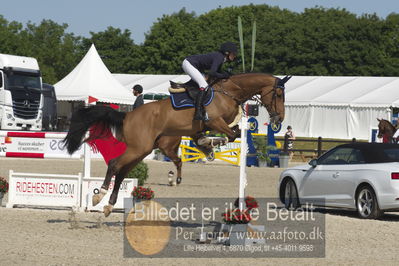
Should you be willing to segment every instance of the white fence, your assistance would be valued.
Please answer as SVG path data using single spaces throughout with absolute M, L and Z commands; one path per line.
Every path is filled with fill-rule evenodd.
M 103 182 L 104 178 L 83 178 L 81 174 L 75 175 L 44 174 L 30 173 L 18 173 L 10 170 L 9 175 L 9 198 L 6 207 L 11 208 L 17 205 L 39 206 L 52 207 L 74 207 L 79 210 L 103 210 L 103 206 L 107 204 L 113 188 L 114 182 L 112 181 L 108 192 L 99 205 L 93 207 L 91 199 L 94 193 L 98 193 Z M 125 179 L 122 183 L 119 191 L 117 203 L 114 207 L 116 209 L 123 209 L 123 198 L 127 197 L 131 197 L 130 193 L 138 183 L 138 179 Z

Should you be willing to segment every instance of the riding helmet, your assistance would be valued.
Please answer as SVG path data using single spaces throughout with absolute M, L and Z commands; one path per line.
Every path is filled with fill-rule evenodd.
M 142 93 L 143 91 L 143 87 L 140 85 L 138 84 L 134 86 L 133 89 L 133 90 L 139 92 L 137 93 Z
M 220 50 L 223 54 L 230 53 L 237 54 L 238 49 L 237 48 L 236 44 L 235 44 L 231 42 L 226 42 L 221 45 Z

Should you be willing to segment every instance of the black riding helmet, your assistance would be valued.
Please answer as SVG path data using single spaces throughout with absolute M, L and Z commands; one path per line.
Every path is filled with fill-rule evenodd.
M 221 45 L 220 50 L 223 54 L 231 53 L 237 55 L 238 50 L 236 44 L 235 44 L 231 42 L 226 42 Z

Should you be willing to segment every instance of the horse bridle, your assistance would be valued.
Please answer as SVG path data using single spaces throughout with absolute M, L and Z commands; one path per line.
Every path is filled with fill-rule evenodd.
M 278 88 L 282 89 L 283 93 L 284 100 L 285 102 L 285 89 L 284 85 L 280 85 L 280 79 L 276 77 L 275 83 L 272 90 L 269 91 L 265 93 L 263 93 L 259 96 L 255 95 L 248 99 L 239 99 L 235 97 L 223 89 L 222 83 L 220 89 L 216 89 L 213 91 L 221 93 L 228 96 L 234 100 L 238 105 L 242 105 L 245 101 L 250 100 L 255 101 L 258 105 L 263 106 L 267 109 L 270 114 L 271 118 L 280 115 L 277 111 L 272 112 L 274 111 L 269 112 L 270 109 L 271 111 L 270 105 L 274 104 L 275 110 L 277 110 L 277 90 Z M 271 104 L 263 104 L 261 100 L 262 97 L 266 96 L 271 93 L 273 93 L 272 98 L 272 100 Z M 245 89 L 241 87 L 232 80 L 230 78 L 230 82 L 231 82 L 242 91 L 245 91 Z

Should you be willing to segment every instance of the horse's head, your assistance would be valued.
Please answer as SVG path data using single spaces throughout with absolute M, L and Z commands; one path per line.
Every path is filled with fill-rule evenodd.
M 284 105 L 285 99 L 285 84 L 292 76 L 287 76 L 282 79 L 276 77 L 272 77 L 275 79 L 272 88 L 268 87 L 263 87 L 261 91 L 261 102 L 266 108 L 270 116 L 270 123 L 280 123 L 284 120 L 285 114 L 285 109 Z
M 395 132 L 394 126 L 388 121 L 384 119 L 379 119 L 377 118 L 378 122 L 379 120 L 378 129 L 378 133 L 377 137 L 380 138 L 382 138 L 384 134 L 389 134 L 387 135 L 392 136 Z

